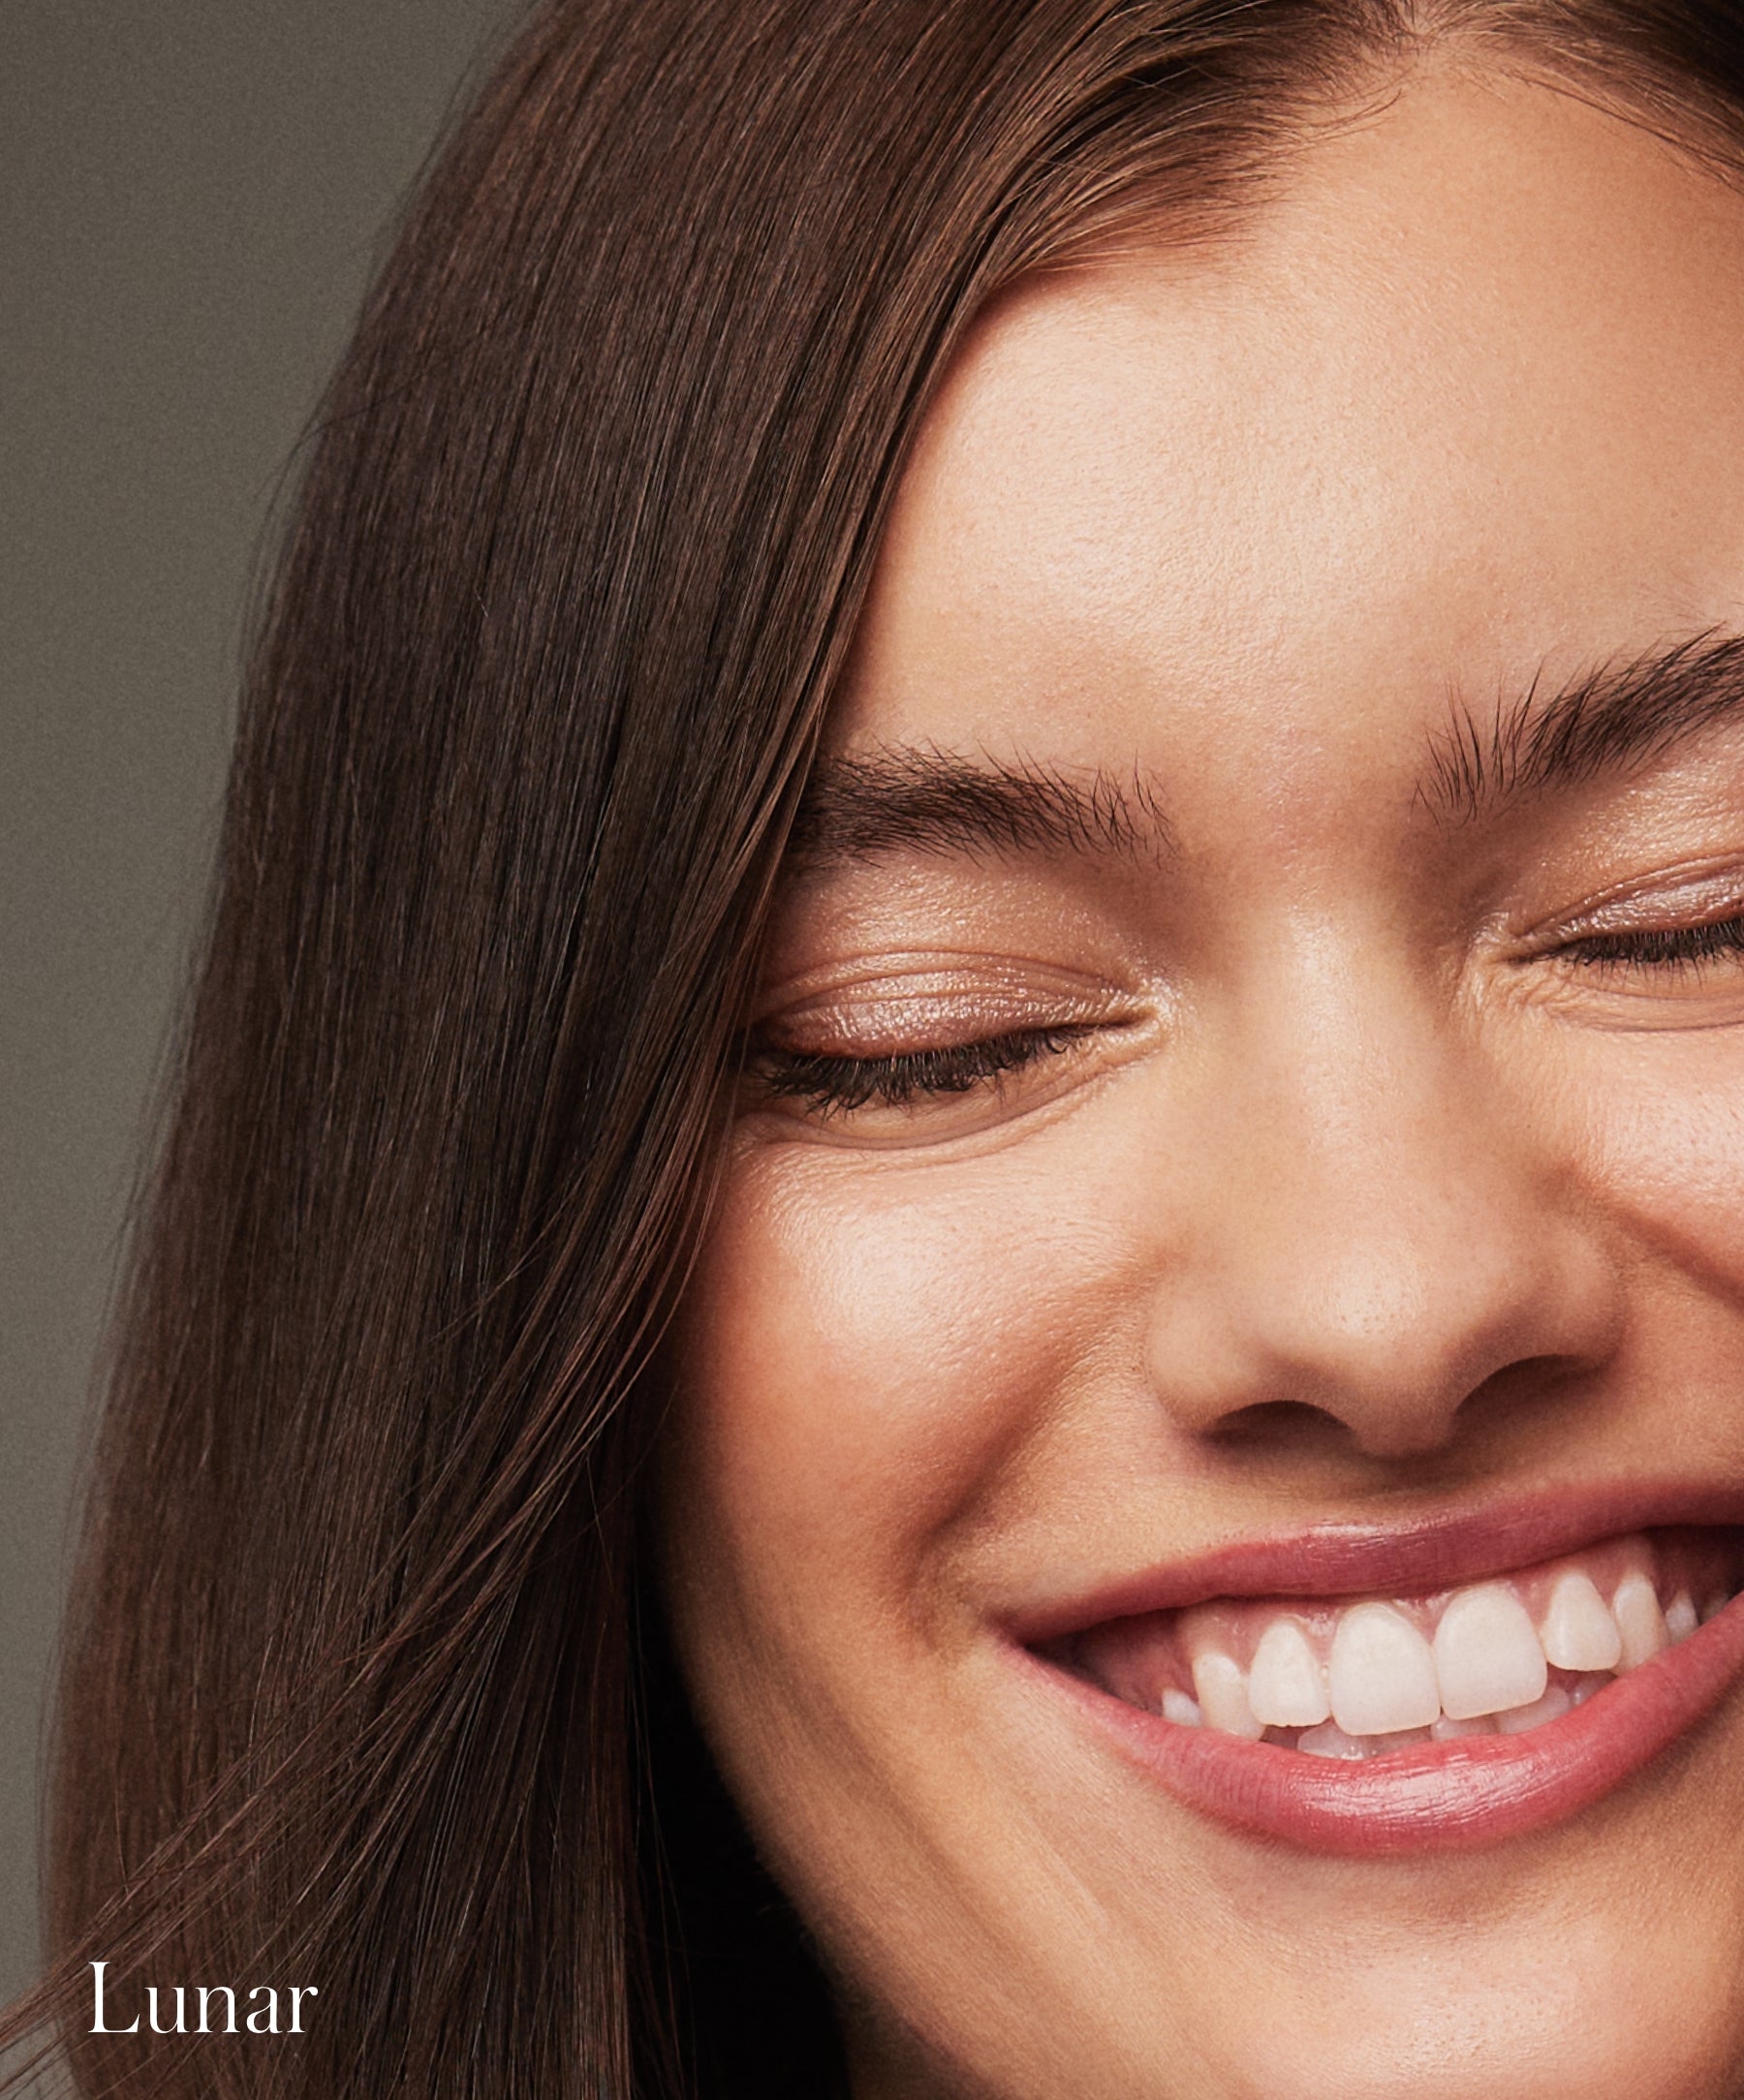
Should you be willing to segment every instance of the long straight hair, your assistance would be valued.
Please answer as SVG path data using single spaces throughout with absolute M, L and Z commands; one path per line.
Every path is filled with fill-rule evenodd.
M 327 405 L 246 694 L 212 911 L 174 1097 L 121 1311 L 66 1641 L 48 1871 L 50 1973 L 6 2032 L 47 2036 L 85 2093 L 505 2100 L 830 2092 L 841 2077 L 824 1986 L 698 1744 L 638 1572 L 638 1471 L 662 1411 L 656 1348 L 706 1215 L 740 1013 L 783 842 L 913 434 L 954 347 L 1001 287 L 1133 240 L 1207 239 L 1262 194 L 1305 113 L 1390 81 L 1438 37 L 1534 69 L 1722 160 L 1744 128 L 1744 18 L 1735 0 L 554 0 L 538 12 L 444 153 L 383 275 Z M 314 1987 L 300 2036 L 89 2034 L 93 1961 L 123 2024 L 150 1984 Z

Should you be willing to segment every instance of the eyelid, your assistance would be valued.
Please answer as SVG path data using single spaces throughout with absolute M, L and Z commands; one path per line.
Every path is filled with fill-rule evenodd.
M 1635 877 L 1525 930 L 1517 939 L 1529 953 L 1542 954 L 1588 938 L 1660 929 L 1669 921 L 1682 925 L 1720 919 L 1744 911 L 1744 867 L 1734 857 L 1717 865 L 1713 861 L 1658 871 L 1647 878 Z
M 965 1048 L 1021 1035 L 1090 1027 L 1105 1016 L 1056 1003 L 1016 1010 L 965 1005 L 963 1002 L 925 1002 L 904 1006 L 883 1001 L 857 1012 L 837 1008 L 762 1027 L 753 1033 L 752 1041 L 780 1053 L 868 1060 Z
M 1127 989 L 1051 965 L 999 958 L 940 957 L 935 954 L 911 958 L 883 957 L 844 975 L 842 965 L 792 982 L 758 1002 L 747 1031 L 749 1039 L 791 1053 L 865 1057 L 899 1055 L 911 1050 L 957 1047 L 1038 1030 L 1088 1026 L 1131 1014 L 1135 1003 Z

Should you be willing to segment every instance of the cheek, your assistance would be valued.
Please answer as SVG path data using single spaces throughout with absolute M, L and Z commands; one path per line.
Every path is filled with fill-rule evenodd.
M 939 1169 L 804 1155 L 795 1147 L 749 1160 L 732 1183 L 690 1289 L 679 1340 L 680 1392 L 670 1461 L 693 1541 L 706 1540 L 713 1576 L 784 1615 L 797 1607 L 794 1584 L 817 1582 L 804 1606 L 815 1617 L 840 1592 L 887 1610 L 920 1607 L 927 1567 L 959 1524 L 972 1524 L 1105 1321 L 1109 1278 L 1117 1266 L 1112 1222 L 1091 1223 L 1097 1207 L 1064 1200 L 1062 1172 L 1014 1171 L 1004 1157 Z
M 1059 1481 L 1035 1453 L 1072 1408 L 1131 1295 L 1133 1229 L 1082 1124 L 1063 1126 L 978 1160 L 932 1165 L 794 1145 L 741 1159 L 731 1174 L 676 1333 L 674 1405 L 662 1456 L 663 1583 L 678 1657 L 708 1745 L 767 1865 L 841 1972 L 876 1980 L 874 1998 L 937 2013 L 940 1917 L 954 1916 L 962 1948 L 1000 1951 L 957 1984 L 981 1994 L 1020 1957 L 1008 1919 L 1029 1908 L 1058 1922 L 1048 1848 L 1013 1850 L 998 1837 L 1054 1799 L 1056 1767 L 1036 1777 L 1033 1745 L 1013 1766 L 1008 1673 L 989 1639 L 977 1574 L 991 1544 L 1024 1538 L 1054 1505 Z M 962 2017 L 955 1986 L 943 2023 Z
M 1622 1215 L 1635 1243 L 1700 1289 L 1729 1299 L 1744 1291 L 1744 1057 L 1731 1031 L 1713 1030 L 1678 1036 L 1651 1035 L 1590 1045 L 1591 1068 L 1576 1081 L 1587 1101 L 1595 1175 L 1607 1206 Z

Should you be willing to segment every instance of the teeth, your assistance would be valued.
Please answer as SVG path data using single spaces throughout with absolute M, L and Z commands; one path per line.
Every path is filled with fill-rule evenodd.
M 1433 1652 L 1441 1711 L 1454 1720 L 1526 1707 L 1543 1695 L 1547 1680 L 1545 1652 L 1526 1610 L 1512 1591 L 1496 1583 L 1459 1592 L 1446 1608 L 1435 1635 Z
M 1540 1631 L 1545 1657 L 1555 1667 L 1580 1672 L 1615 1670 L 1621 1654 L 1621 1638 L 1617 1623 L 1589 1576 L 1573 1569 L 1557 1579 Z
M 1258 1644 L 1248 1675 L 1247 1699 L 1254 1714 L 1262 1725 L 1304 1728 L 1325 1721 L 1331 1710 L 1324 1673 L 1299 1622 L 1287 1617 L 1271 1621 Z
M 1418 1727 L 1369 1740 L 1367 1746 L 1370 1754 L 1378 1755 L 1393 1750 L 1417 1746 L 1434 1741 L 1430 1727 Z
M 1495 1714 L 1497 1732 L 1508 1734 L 1523 1732 L 1558 1717 L 1572 1710 L 1573 1702 L 1570 1694 L 1559 1686 L 1551 1686 L 1537 1701 Z
M 1619 1668 L 1628 1671 L 1651 1659 L 1669 1640 L 1653 1583 L 1639 1572 L 1624 1576 L 1613 1596 L 1612 1610 L 1620 1631 L 1621 1645 Z
M 1333 1638 L 1329 1669 L 1330 1705 L 1333 1719 L 1346 1734 L 1357 1737 L 1428 1727 L 1440 1715 L 1442 1705 L 1430 1645 L 1413 1623 L 1392 1606 L 1383 1603 L 1362 1603 L 1344 1612 Z
M 1334 1758 L 1374 1757 L 1420 1744 L 1536 1728 L 1571 1711 L 1671 1644 L 1688 1638 L 1732 1600 L 1714 1560 L 1684 1558 L 1656 1576 L 1653 1542 L 1633 1534 L 1540 1568 L 1422 1598 L 1326 1601 L 1221 1599 L 1191 1607 L 1165 1627 L 1160 1616 L 1118 1621 L 1088 1636 L 1080 1657 L 1105 1689 L 1170 1722 Z M 1193 1697 L 1179 1674 L 1183 1660 L 1191 1662 Z M 1659 1583 L 1670 1598 L 1662 1609 Z
M 1204 1722 L 1216 1730 L 1257 1741 L 1266 1725 L 1255 1716 L 1248 1698 L 1244 1675 L 1231 1656 L 1215 1650 L 1205 1650 L 1192 1663 L 1195 1686 Z
M 1469 1736 L 1487 1735 L 1497 1732 L 1493 1716 L 1485 1715 L 1457 1719 L 1445 1715 L 1430 1726 L 1430 1738 L 1438 1743 Z
M 1356 1738 L 1341 1729 L 1335 1721 L 1328 1720 L 1302 1732 L 1295 1745 L 1296 1748 L 1309 1754 L 1354 1761 L 1384 1755 L 1395 1750 L 1414 1747 L 1434 1740 L 1432 1730 L 1424 1728 Z
M 1366 1754 L 1364 1745 L 1343 1730 L 1334 1721 L 1329 1720 L 1305 1731 L 1298 1741 L 1297 1749 L 1310 1755 L 1350 1760 L 1361 1759 Z

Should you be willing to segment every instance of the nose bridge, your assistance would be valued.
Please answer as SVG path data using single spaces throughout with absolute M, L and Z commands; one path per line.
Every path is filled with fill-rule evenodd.
M 1500 1368 L 1528 1358 L 1588 1355 L 1606 1322 L 1602 1266 L 1577 1214 L 1570 1182 L 1485 1054 L 1479 1032 L 1437 987 L 1384 942 L 1354 943 L 1305 937 L 1294 942 L 1287 965 L 1234 1004 L 1233 1083 L 1225 1096 L 1221 1219 L 1211 1234 L 1217 1378 L 1199 1384 L 1200 1416 L 1263 1400 L 1306 1402 L 1344 1421 L 1361 1444 L 1379 1451 L 1426 1450 L 1445 1438 L 1461 1401 Z
M 1496 1089 L 1478 1082 L 1479 1054 L 1456 1019 L 1397 966 L 1368 958 L 1355 967 L 1341 955 L 1299 960 L 1242 1019 L 1250 1086 L 1244 1105 L 1244 1126 L 1267 1156 L 1280 1203 L 1291 1198 L 1317 1214 L 1344 1251 L 1344 1268 L 1371 1257 L 1389 1269 L 1421 1238 L 1437 1239 L 1438 1217 L 1468 1206 L 1493 1182 L 1509 1113 Z

